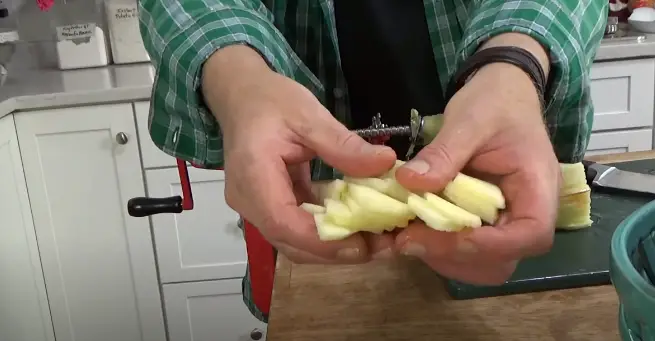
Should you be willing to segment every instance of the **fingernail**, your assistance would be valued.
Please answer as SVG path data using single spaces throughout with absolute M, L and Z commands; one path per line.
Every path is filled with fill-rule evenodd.
M 360 258 L 360 250 L 357 248 L 344 248 L 346 249 L 342 249 L 337 252 L 337 258 L 341 260 L 347 261 L 351 261 L 356 260 Z
M 407 168 L 418 174 L 424 174 L 428 172 L 430 168 L 430 165 L 426 162 L 422 160 L 413 160 L 408 162 L 403 166 Z
M 376 253 L 371 257 L 375 260 L 388 260 L 392 258 L 393 258 L 393 252 L 390 248 L 383 250 Z
M 409 243 L 402 249 L 401 253 L 404 255 L 408 256 L 421 257 L 425 254 L 426 250 L 425 249 L 422 245 L 415 243 Z

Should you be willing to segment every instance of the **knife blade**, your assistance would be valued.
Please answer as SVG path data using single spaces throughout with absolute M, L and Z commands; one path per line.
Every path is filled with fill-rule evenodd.
M 655 194 L 655 175 L 639 173 L 621 170 L 615 167 L 598 163 L 592 161 L 582 160 L 584 166 L 587 182 L 590 187 L 598 187 L 639 193 L 648 194 Z

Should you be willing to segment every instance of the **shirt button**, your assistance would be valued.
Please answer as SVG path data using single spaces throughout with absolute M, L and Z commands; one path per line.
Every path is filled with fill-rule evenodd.
M 334 88 L 333 90 L 333 94 L 336 99 L 340 99 L 344 97 L 345 94 L 343 89 L 339 88 Z

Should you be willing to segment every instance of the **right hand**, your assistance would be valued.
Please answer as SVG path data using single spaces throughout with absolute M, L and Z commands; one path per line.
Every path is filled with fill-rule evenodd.
M 333 167 L 350 176 L 377 176 L 394 166 L 396 156 L 392 148 L 370 144 L 349 130 L 334 118 L 310 91 L 295 81 L 271 71 L 259 54 L 245 46 L 226 47 L 213 55 L 205 65 L 203 72 L 203 93 L 208 104 L 221 126 L 224 142 L 226 184 L 225 195 L 228 205 L 257 227 L 269 242 L 292 261 L 299 263 L 359 263 L 369 261 L 375 254 L 388 256 L 392 253 L 394 241 L 392 235 L 356 234 L 345 240 L 326 242 L 319 241 L 312 215 L 299 208 L 299 203 L 316 201 L 311 192 L 309 161 L 317 156 Z

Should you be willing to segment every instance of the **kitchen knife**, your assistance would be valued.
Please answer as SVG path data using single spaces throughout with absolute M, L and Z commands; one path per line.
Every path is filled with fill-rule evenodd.
M 584 160 L 582 162 L 584 166 L 587 182 L 590 187 L 598 187 L 633 192 L 648 194 L 655 194 L 655 175 L 645 174 L 621 170 L 613 166 L 606 165 L 590 161 Z

